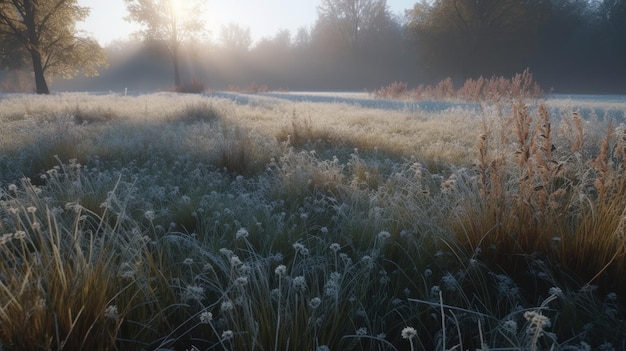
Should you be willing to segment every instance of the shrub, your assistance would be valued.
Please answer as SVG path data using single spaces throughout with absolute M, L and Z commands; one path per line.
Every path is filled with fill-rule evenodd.
M 191 82 L 188 83 L 184 83 L 178 86 L 174 87 L 173 91 L 177 92 L 178 93 L 185 93 L 200 94 L 204 92 L 205 88 L 204 83 L 194 78 Z

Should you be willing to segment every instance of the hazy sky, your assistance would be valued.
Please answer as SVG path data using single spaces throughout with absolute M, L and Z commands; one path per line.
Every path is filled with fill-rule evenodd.
M 251 29 L 254 40 L 275 35 L 281 29 L 289 29 L 294 35 L 298 28 L 311 26 L 317 18 L 316 9 L 320 0 L 206 0 L 207 8 L 206 21 L 213 38 L 217 38 L 221 26 L 230 22 L 235 22 Z M 78 28 L 86 31 L 97 39 L 103 46 L 116 39 L 124 39 L 137 28 L 134 24 L 126 22 L 124 18 L 127 14 L 125 5 L 123 0 L 78 0 L 79 5 L 91 8 L 91 13 L 85 22 L 78 23 Z M 390 10 L 396 14 L 403 14 L 404 10 L 413 6 L 417 0 L 387 0 Z

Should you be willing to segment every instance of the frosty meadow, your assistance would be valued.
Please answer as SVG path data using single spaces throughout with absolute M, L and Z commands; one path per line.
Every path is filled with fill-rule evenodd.
M 427 107 L 434 102 L 403 103 L 363 97 L 362 105 L 304 97 L 297 102 L 280 94 L 192 95 L 163 93 L 133 96 L 76 94 L 0 96 L 0 349 L 7 350 L 451 350 L 626 350 L 625 292 L 626 235 L 626 102 L 568 98 L 512 99 L 467 104 L 447 100 L 443 109 Z

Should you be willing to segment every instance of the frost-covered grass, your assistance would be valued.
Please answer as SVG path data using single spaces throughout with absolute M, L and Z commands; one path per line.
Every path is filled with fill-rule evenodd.
M 624 297 L 626 178 L 626 130 L 601 118 L 584 119 L 564 102 L 545 107 L 535 102 L 480 106 L 482 110 L 455 108 L 437 112 L 388 111 L 341 104 L 297 103 L 266 97 L 250 97 L 246 105 L 213 97 L 166 94 L 131 96 L 65 94 L 45 97 L 14 95 L 0 101 L 0 348 L 10 350 L 38 349 L 315 350 L 553 349 L 558 350 L 625 349 Z M 559 107 L 563 115 L 549 113 Z

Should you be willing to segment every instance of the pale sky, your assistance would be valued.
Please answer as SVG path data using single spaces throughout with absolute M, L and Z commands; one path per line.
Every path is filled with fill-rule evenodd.
M 211 33 L 213 39 L 217 39 L 222 25 L 233 21 L 244 27 L 249 27 L 255 41 L 265 37 L 273 37 L 280 29 L 288 29 L 294 35 L 299 27 L 310 27 L 315 21 L 317 17 L 316 9 L 320 0 L 205 0 L 207 7 L 207 26 Z M 97 39 L 101 45 L 106 45 L 115 39 L 125 39 L 136 30 L 137 26 L 124 20 L 127 15 L 125 4 L 123 0 L 78 0 L 79 5 L 91 8 L 90 16 L 83 22 L 77 23 L 78 29 L 86 31 Z M 405 9 L 411 8 L 418 0 L 386 0 L 392 14 L 403 14 Z

